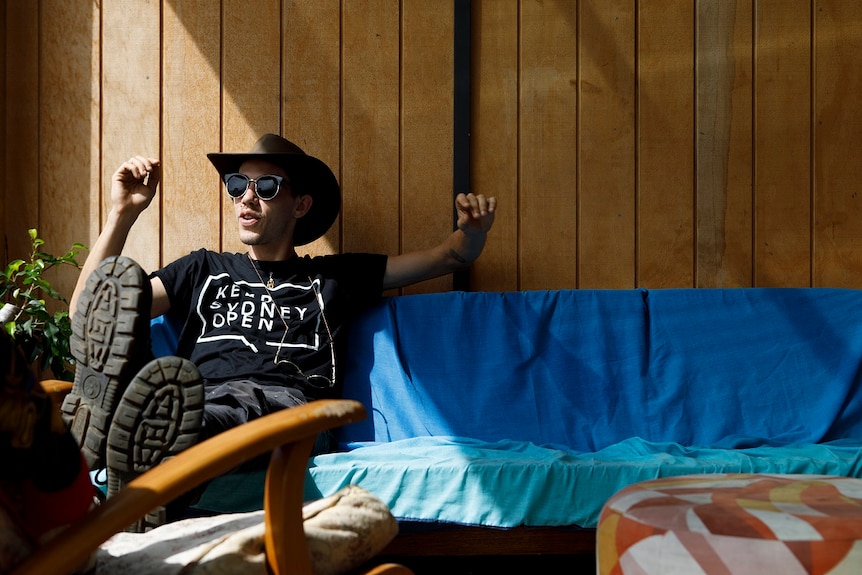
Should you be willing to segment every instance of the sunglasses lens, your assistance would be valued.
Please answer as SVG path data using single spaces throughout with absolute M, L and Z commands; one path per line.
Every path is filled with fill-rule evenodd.
M 234 198 L 242 197 L 249 185 L 249 179 L 245 176 L 241 174 L 228 174 L 225 179 L 225 185 L 228 195 Z
M 262 176 L 256 180 L 255 189 L 258 197 L 264 200 L 273 199 L 278 192 L 280 183 L 279 179 L 274 176 Z

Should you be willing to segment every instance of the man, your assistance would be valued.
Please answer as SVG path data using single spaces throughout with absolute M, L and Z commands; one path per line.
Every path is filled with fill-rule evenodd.
M 220 175 L 233 204 L 241 241 L 248 246 L 248 253 L 232 254 L 198 250 L 145 277 L 133 261 L 119 256 L 133 224 L 154 198 L 159 179 L 159 160 L 137 155 L 117 169 L 112 180 L 112 208 L 102 233 L 91 249 L 70 302 L 73 315 L 72 347 L 78 364 L 73 388 L 62 409 L 91 466 L 108 465 L 109 495 L 132 477 L 199 440 L 268 413 L 317 399 L 340 396 L 341 385 L 338 361 L 345 347 L 343 327 L 350 317 L 374 301 L 385 290 L 440 276 L 470 265 L 480 254 L 494 219 L 496 199 L 472 194 L 456 196 L 457 229 L 437 247 L 390 257 L 374 254 L 344 254 L 314 258 L 297 256 L 295 248 L 321 237 L 336 219 L 342 202 L 336 178 L 326 165 L 281 136 L 266 133 L 248 153 L 215 153 L 207 155 Z M 177 356 L 148 361 L 148 319 L 163 315 L 181 326 Z

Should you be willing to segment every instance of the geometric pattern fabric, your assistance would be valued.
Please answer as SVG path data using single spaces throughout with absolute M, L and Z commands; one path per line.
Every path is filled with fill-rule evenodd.
M 844 477 L 808 475 L 718 474 L 714 475 L 692 475 L 647 481 L 624 488 L 607 501 L 602 510 L 597 533 L 597 565 L 600 575 L 734 574 L 759 575 L 770 573 L 785 575 L 862 573 L 862 480 Z

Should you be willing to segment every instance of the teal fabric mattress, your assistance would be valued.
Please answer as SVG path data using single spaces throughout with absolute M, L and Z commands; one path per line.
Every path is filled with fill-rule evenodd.
M 693 448 L 670 443 L 652 443 L 637 439 L 629 439 L 593 453 L 579 453 L 514 441 L 487 442 L 457 437 L 420 437 L 385 443 L 369 444 L 346 453 L 327 454 L 312 459 L 306 484 L 306 499 L 312 499 L 331 494 L 347 484 L 358 484 L 373 493 L 389 505 L 394 515 L 401 521 L 434 521 L 505 528 L 520 526 L 577 526 L 595 529 L 603 503 L 616 492 L 633 483 L 660 477 L 712 472 L 822 474 L 862 477 L 862 452 L 858 446 L 839 443 L 814 445 L 761 446 L 741 449 Z

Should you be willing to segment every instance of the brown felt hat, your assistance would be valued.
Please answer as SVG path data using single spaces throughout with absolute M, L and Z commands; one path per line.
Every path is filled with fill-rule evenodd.
M 261 136 L 248 153 L 208 153 L 208 158 L 223 178 L 225 174 L 238 172 L 241 165 L 249 159 L 260 159 L 281 167 L 288 175 L 292 192 L 296 195 L 309 195 L 313 197 L 312 207 L 305 215 L 297 220 L 294 236 L 294 244 L 305 245 L 321 237 L 332 225 L 340 211 L 341 199 L 340 187 L 331 169 L 322 161 L 307 154 L 295 144 L 280 136 L 271 133 Z

